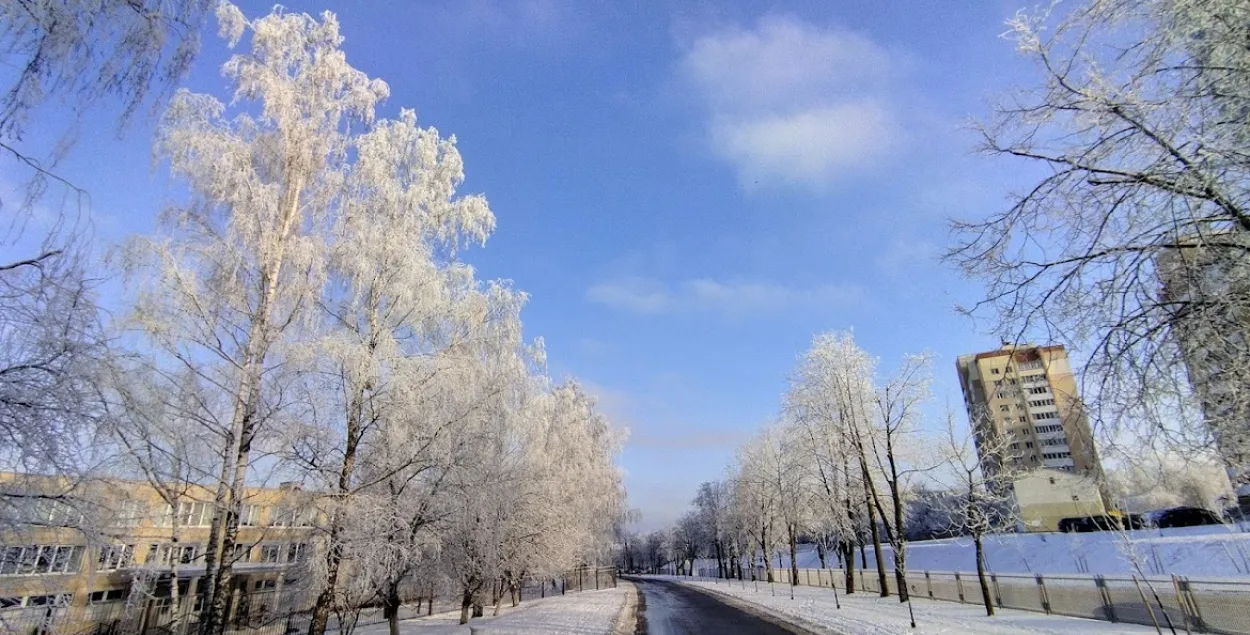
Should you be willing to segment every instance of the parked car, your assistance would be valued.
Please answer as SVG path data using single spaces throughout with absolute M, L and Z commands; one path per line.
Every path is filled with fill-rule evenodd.
M 1149 523 L 1152 527 L 1163 528 L 1182 527 L 1223 524 L 1221 518 L 1207 509 L 1192 507 L 1174 507 L 1150 512 L 1146 515 Z
M 1064 533 L 1102 531 L 1124 529 L 1143 529 L 1147 524 L 1141 514 L 1114 512 L 1102 515 L 1063 518 L 1059 521 L 1058 526 L 1059 531 Z

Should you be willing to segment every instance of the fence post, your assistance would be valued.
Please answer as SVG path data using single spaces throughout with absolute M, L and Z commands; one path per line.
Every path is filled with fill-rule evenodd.
M 995 605 L 1000 608 L 1003 608 L 1001 596 L 1001 591 L 996 573 L 991 573 L 991 580 L 993 584 Z
M 1118 622 L 1115 612 L 1114 607 L 1109 594 L 1104 577 L 1101 575 L 1094 575 L 1095 584 L 1099 591 L 1101 596 L 1105 611 L 1110 622 Z
M 932 586 L 930 573 L 927 569 L 924 572 L 925 581 L 926 581 L 927 594 L 929 598 L 933 598 Z
M 1045 614 L 1050 615 L 1051 613 L 1051 608 L 1046 587 L 1045 588 L 1044 577 L 1040 574 L 1035 574 L 1036 583 L 1039 589 L 1040 600 L 1041 606 Z
M 599 569 L 600 568 L 596 567 L 595 572 L 595 586 L 596 590 L 599 590 L 600 586 L 599 585 Z
M 1206 632 L 1207 630 L 1197 599 L 1192 590 L 1192 587 L 1187 576 L 1181 576 L 1179 582 L 1180 586 L 1189 606 L 1192 610 L 1191 616 L 1193 620 L 1194 626 L 1199 631 Z
M 961 576 L 959 570 L 954 573 L 957 586 L 957 590 L 960 603 L 965 603 L 963 584 Z

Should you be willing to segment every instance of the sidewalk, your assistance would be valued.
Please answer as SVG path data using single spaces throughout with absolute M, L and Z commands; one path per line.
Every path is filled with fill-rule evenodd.
M 910 628 L 907 605 L 898 602 L 897 597 L 882 598 L 874 594 L 857 593 L 850 596 L 840 593 L 841 608 L 837 609 L 832 590 L 825 588 L 799 586 L 794 588 L 794 599 L 790 600 L 790 587 L 783 583 L 760 583 L 758 592 L 752 582 L 731 581 L 721 580 L 717 582 L 670 576 L 656 576 L 728 596 L 742 602 L 758 606 L 795 621 L 800 625 L 841 635 L 893 635 L 897 634 L 932 635 L 958 633 L 972 635 L 1064 635 L 1075 633 L 1098 635 L 1155 635 L 1155 628 L 998 608 L 994 617 L 987 617 L 982 606 L 918 599 L 913 604 L 917 628 Z
M 525 602 L 515 608 L 505 605 L 499 616 L 472 619 L 470 625 L 489 635 L 609 635 L 628 594 L 633 593 L 632 585 L 621 584 L 618 588 L 584 592 Z M 458 625 L 459 612 L 450 612 L 421 618 L 401 621 L 398 628 L 401 635 L 469 635 L 469 625 Z M 355 635 L 385 635 L 389 632 L 386 622 L 359 627 Z M 487 608 L 488 616 L 493 608 Z

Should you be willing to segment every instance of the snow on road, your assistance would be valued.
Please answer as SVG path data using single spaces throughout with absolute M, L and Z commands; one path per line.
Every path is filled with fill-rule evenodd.
M 618 588 L 572 594 L 527 602 L 514 609 L 504 608 L 499 617 L 485 617 L 471 620 L 470 625 L 479 629 L 482 635 L 610 635 L 616 618 L 625 601 L 626 593 L 634 592 L 628 584 L 621 584 Z M 401 635 L 469 635 L 469 625 L 458 625 L 458 612 L 399 622 Z M 388 629 L 386 622 L 361 627 L 356 630 L 357 635 L 387 635 Z M 488 607 L 487 616 L 493 610 Z
M 809 628 L 817 627 L 839 635 L 947 635 L 956 634 L 979 635 L 1063 635 L 1074 633 L 1097 635 L 1154 635 L 1155 628 L 1002 609 L 993 618 L 985 616 L 983 607 L 935 601 L 918 600 L 913 603 L 917 625 L 915 629 L 910 628 L 907 606 L 899 603 L 896 597 L 882 598 L 857 592 L 852 596 L 840 595 L 841 609 L 836 608 L 832 592 L 827 588 L 796 587 L 791 601 L 788 587 L 777 583 L 774 596 L 767 584 L 760 584 L 758 593 L 749 581 L 745 589 L 722 582 L 691 581 L 687 578 L 656 576 L 727 595 L 739 600 L 763 607 Z

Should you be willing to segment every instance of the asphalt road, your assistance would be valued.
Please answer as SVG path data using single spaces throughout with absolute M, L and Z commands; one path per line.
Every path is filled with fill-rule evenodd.
M 672 582 L 633 578 L 641 593 L 639 629 L 636 635 L 795 635 L 792 631 L 726 604 L 707 594 Z

